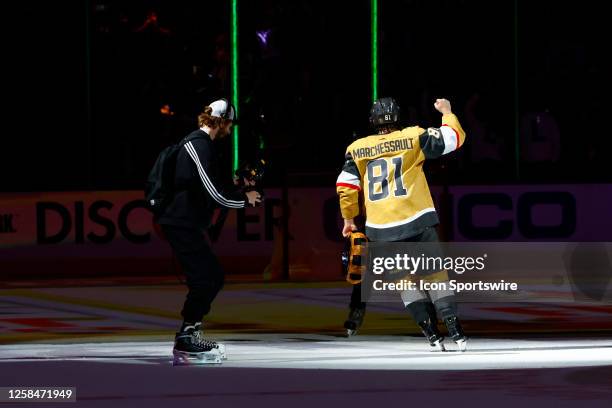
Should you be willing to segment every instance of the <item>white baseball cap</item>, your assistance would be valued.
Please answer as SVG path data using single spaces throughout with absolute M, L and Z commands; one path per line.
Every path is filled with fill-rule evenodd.
M 236 112 L 234 107 L 228 100 L 224 99 L 220 99 L 213 102 L 209 105 L 212 109 L 211 117 L 218 117 L 229 120 L 236 121 Z

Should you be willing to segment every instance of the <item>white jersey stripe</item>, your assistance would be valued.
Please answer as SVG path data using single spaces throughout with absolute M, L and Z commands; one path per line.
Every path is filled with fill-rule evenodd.
M 360 178 L 348 172 L 344 171 L 342 171 L 338 177 L 337 179 L 337 183 L 343 183 L 350 184 L 355 186 L 360 187 Z
M 366 226 L 368 227 L 382 229 L 394 227 L 406 224 L 411 222 L 415 220 L 425 214 L 431 212 L 435 212 L 435 207 L 430 207 L 422 210 L 410 217 L 399 221 L 383 224 L 376 224 L 366 221 Z
M 442 126 L 440 129 L 444 141 L 445 147 L 443 153 L 443 155 L 451 152 L 457 149 L 458 139 L 457 133 L 452 127 L 448 126 Z

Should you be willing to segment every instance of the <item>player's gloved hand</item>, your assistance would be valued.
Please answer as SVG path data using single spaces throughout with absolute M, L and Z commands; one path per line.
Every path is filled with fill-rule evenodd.
M 435 109 L 439 111 L 440 113 L 444 114 L 448 114 L 452 113 L 451 106 L 450 102 L 446 99 L 436 99 L 436 101 L 434 104 Z
M 349 236 L 351 232 L 357 231 L 357 227 L 354 221 L 354 219 L 344 219 L 344 226 L 342 231 L 342 235 L 345 237 Z
M 254 190 L 250 191 L 247 191 L 245 194 L 247 198 L 249 204 L 254 207 L 255 206 L 261 202 L 261 197 L 260 193 Z

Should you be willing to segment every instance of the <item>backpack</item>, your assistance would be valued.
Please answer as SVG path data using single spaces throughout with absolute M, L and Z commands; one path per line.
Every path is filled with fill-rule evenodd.
M 185 138 L 179 143 L 166 147 L 161 151 L 148 175 L 144 190 L 145 194 L 146 207 L 152 212 L 155 220 L 159 218 L 172 200 L 175 192 L 175 187 L 174 183 L 176 168 L 176 163 L 179 151 L 188 142 L 202 136 L 196 135 Z

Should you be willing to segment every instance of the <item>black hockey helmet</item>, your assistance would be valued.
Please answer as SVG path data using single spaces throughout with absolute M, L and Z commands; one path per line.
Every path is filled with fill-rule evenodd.
M 400 116 L 400 109 L 398 104 L 393 98 L 385 97 L 376 100 L 372 106 L 369 119 L 371 125 L 375 127 L 394 124 L 398 123 Z

